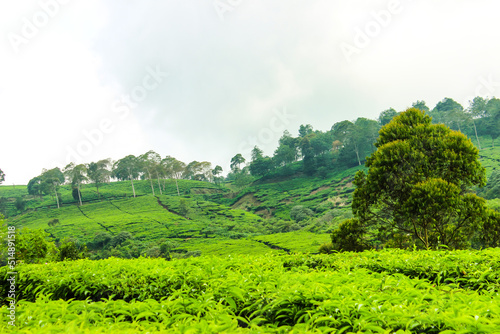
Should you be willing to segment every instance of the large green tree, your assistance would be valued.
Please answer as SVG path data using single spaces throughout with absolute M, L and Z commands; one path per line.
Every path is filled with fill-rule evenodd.
M 377 151 L 368 158 L 366 165 L 369 169 L 367 174 L 360 170 L 355 177 L 356 188 L 353 199 L 353 213 L 363 226 L 379 232 L 379 238 L 388 241 L 401 234 L 410 235 L 425 248 L 429 248 L 444 245 L 454 248 L 465 248 L 468 240 L 480 226 L 485 216 L 485 201 L 470 191 L 471 187 L 475 185 L 483 186 L 486 180 L 485 171 L 478 159 L 478 150 L 466 136 L 441 124 L 431 124 L 431 118 L 422 111 L 412 107 L 396 117 L 380 130 L 378 139 L 376 143 Z

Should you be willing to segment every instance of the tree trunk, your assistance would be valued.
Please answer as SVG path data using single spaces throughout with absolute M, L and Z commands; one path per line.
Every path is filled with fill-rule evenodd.
M 175 179 L 176 183 L 177 191 L 179 197 L 180 195 L 178 184 L 177 179 Z
M 476 139 L 478 143 L 479 150 L 481 150 L 481 147 L 477 132 L 477 128 L 476 127 L 475 122 L 473 119 L 473 124 L 475 132 Z
M 151 177 L 150 179 L 150 183 L 152 191 L 153 196 L 155 196 L 154 186 L 153 185 Z
M 133 178 L 131 176 L 130 178 L 133 192 L 133 196 L 135 199 L 136 195 L 135 190 L 133 182 Z
M 98 197 L 99 201 L 100 199 L 100 195 L 98 187 L 98 182 L 96 182 L 96 186 Z
M 361 164 L 359 156 L 359 150 L 357 149 L 355 149 L 355 151 L 359 165 L 361 166 Z
M 59 200 L 56 188 L 55 188 L 54 192 L 55 190 L 56 201 L 58 209 L 60 208 Z
M 80 186 L 81 185 L 77 184 L 77 188 L 79 200 L 80 206 L 82 206 L 82 202 L 80 190 Z
M 157 176 L 157 180 L 159 188 L 160 194 L 161 195 L 162 195 L 162 191 L 161 187 L 160 180 L 159 176 Z
M 153 196 L 155 196 L 155 193 L 152 181 L 152 179 L 151 175 L 148 168 L 148 174 L 149 178 L 152 191 Z

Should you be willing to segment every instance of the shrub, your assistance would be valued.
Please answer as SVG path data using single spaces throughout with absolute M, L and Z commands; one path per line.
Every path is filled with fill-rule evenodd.
M 86 257 L 86 251 L 87 249 L 85 245 L 82 246 L 77 239 L 69 238 L 65 238 L 62 242 L 59 248 L 58 260 L 60 261 L 69 260 L 73 260 L 82 259 Z
M 352 218 L 344 221 L 339 225 L 338 229 L 334 230 L 331 236 L 332 240 L 332 248 L 337 251 L 355 251 L 359 252 L 370 248 L 364 237 L 366 233 L 366 229 L 357 218 Z
M 94 248 L 104 248 L 112 239 L 112 235 L 106 232 L 101 232 L 96 235 L 93 242 L 92 243 Z
M 109 243 L 112 247 L 115 247 L 120 245 L 124 242 L 129 239 L 132 239 L 132 235 L 130 232 L 126 231 L 123 231 L 119 233 L 110 240 Z
M 48 226 L 50 226 L 51 227 L 56 225 L 60 223 L 59 219 L 55 218 L 53 219 L 52 219 L 48 222 Z
M 159 246 L 154 246 L 149 248 L 144 252 L 145 257 L 149 257 L 156 258 L 160 257 L 161 255 L 162 254 Z
M 304 220 L 311 216 L 313 216 L 313 211 L 310 209 L 306 207 L 301 205 L 297 205 L 292 208 L 290 212 L 290 217 L 297 222 Z
M 331 243 L 323 243 L 319 248 L 319 253 L 322 254 L 329 254 L 333 253 L 333 244 Z
M 44 260 L 51 261 L 56 257 L 57 249 L 53 241 L 47 241 L 48 234 L 42 230 L 34 230 L 24 229 L 16 238 L 16 260 L 20 260 L 26 263 L 38 263 L 46 261 Z
M 15 206 L 18 211 L 23 211 L 25 207 L 26 204 L 25 200 L 21 197 L 17 197 L 15 202 Z

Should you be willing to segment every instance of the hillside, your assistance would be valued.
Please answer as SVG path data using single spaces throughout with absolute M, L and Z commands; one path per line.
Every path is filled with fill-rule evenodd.
M 134 181 L 137 198 L 132 197 L 130 182 L 123 181 L 104 184 L 99 187 L 100 196 L 92 184 L 85 185 L 82 189 L 83 206 L 78 206 L 68 185 L 61 188 L 62 206 L 57 210 L 55 199 L 49 196 L 37 197 L 27 195 L 25 186 L 0 186 L 0 193 L 9 222 L 19 228 L 43 229 L 59 242 L 68 236 L 77 239 L 80 244 L 86 244 L 95 251 L 102 251 L 101 256 L 135 257 L 146 253 L 154 254 L 162 244 L 167 244 L 171 252 L 209 255 L 244 254 L 263 254 L 267 252 L 317 252 L 319 245 L 329 241 L 329 234 L 344 219 L 351 217 L 350 207 L 352 199 L 354 174 L 363 166 L 332 172 L 320 177 L 308 177 L 300 173 L 295 173 L 287 177 L 260 179 L 246 187 L 235 191 L 233 187 L 192 180 L 179 180 L 179 197 L 174 180 L 161 181 L 161 196 L 158 184 L 153 183 L 155 192 L 153 196 L 150 182 L 145 180 Z M 500 167 L 500 148 L 486 148 L 480 151 L 481 160 L 489 176 L 493 170 Z M 21 212 L 15 208 L 15 202 L 20 196 L 25 200 L 25 209 Z M 296 216 L 292 211 L 301 206 L 305 216 Z M 300 161 L 295 168 L 300 170 Z

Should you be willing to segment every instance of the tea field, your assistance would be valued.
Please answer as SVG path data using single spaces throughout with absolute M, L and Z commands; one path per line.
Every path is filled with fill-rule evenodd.
M 500 329 L 500 248 L 478 251 L 414 251 L 391 250 L 329 255 L 246 255 L 181 259 L 170 261 L 142 258 L 130 260 L 112 258 L 96 261 L 82 260 L 43 264 L 18 265 L 16 282 L 17 300 L 15 333 L 305 333 L 498 333 Z M 6 294 L 10 284 L 3 279 L 0 288 L 2 318 L 7 320 Z M 1 323 L 1 332 L 8 332 L 7 321 Z M 1 267 L 0 272 L 1 277 L 7 277 L 7 267 Z

